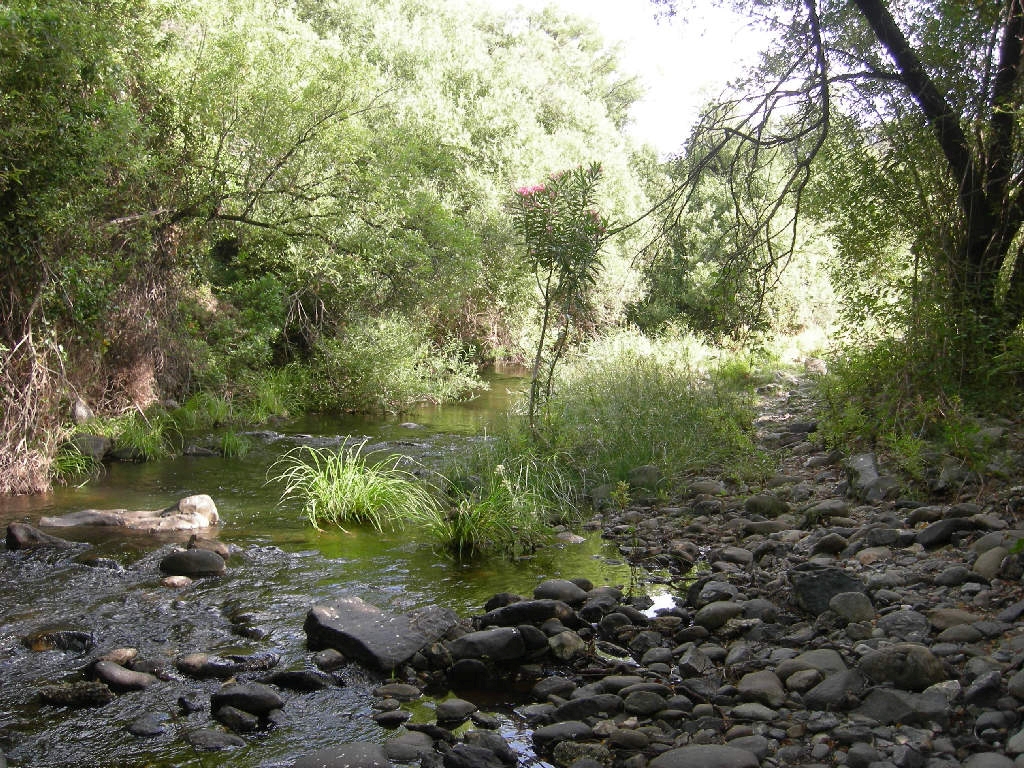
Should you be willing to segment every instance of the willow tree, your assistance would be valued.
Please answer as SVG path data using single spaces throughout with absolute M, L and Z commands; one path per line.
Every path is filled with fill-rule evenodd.
M 905 332 L 926 313 L 945 344 L 967 368 L 993 356 L 1018 330 L 1024 317 L 1024 144 L 1022 140 L 1024 3 L 1018 0 L 966 4 L 960 0 L 928 0 L 899 4 L 878 0 L 748 0 L 740 8 L 776 35 L 760 64 L 724 98 L 709 106 L 691 138 L 688 155 L 692 171 L 670 198 L 679 216 L 684 214 L 700 174 L 727 153 L 730 187 L 748 244 L 764 248 L 782 263 L 792 254 L 800 221 L 811 205 L 831 213 L 847 263 L 870 257 L 873 249 L 892 251 L 912 275 L 897 301 L 911 308 L 904 314 Z M 829 182 L 833 167 L 855 168 L 854 183 Z M 772 194 L 762 195 L 766 179 Z

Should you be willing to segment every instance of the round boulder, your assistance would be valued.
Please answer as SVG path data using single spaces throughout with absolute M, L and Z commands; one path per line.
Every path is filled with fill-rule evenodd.
M 898 688 L 911 691 L 922 691 L 932 685 L 946 680 L 947 676 L 943 663 L 925 646 L 913 643 L 899 643 L 867 653 L 860 661 L 860 670 L 875 683 L 891 683 Z
M 208 576 L 216 576 L 224 573 L 226 565 L 224 559 L 217 553 L 202 549 L 193 549 L 173 552 L 165 557 L 160 563 L 160 570 L 171 576 L 184 576 L 192 578 Z

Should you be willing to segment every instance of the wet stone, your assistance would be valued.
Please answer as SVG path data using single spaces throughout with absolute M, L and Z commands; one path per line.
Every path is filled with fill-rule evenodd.
M 384 749 L 381 745 L 366 742 L 355 742 L 333 746 L 300 757 L 292 764 L 292 768 L 391 768 L 391 763 Z
M 563 741 L 575 741 L 589 739 L 593 733 L 590 726 L 580 721 L 564 721 L 541 727 L 534 730 L 532 737 L 533 742 L 537 750 L 541 752 L 550 752 L 555 745 Z
M 217 553 L 201 549 L 193 549 L 174 552 L 166 556 L 160 563 L 160 570 L 171 576 L 182 576 L 193 578 L 222 575 L 227 568 L 224 559 Z
M 258 729 L 259 725 L 259 718 L 253 714 L 229 705 L 218 707 L 214 713 L 214 718 L 236 733 L 245 733 L 252 732 Z
M 713 631 L 725 625 L 730 620 L 742 614 L 742 606 L 735 602 L 717 601 L 706 605 L 698 611 L 694 619 L 695 623 L 709 630 Z
M 167 731 L 167 727 L 166 722 L 170 719 L 167 713 L 158 712 L 156 713 L 148 713 L 137 718 L 126 726 L 126 730 L 134 736 L 142 738 L 150 738 L 162 735 Z
M 626 712 L 644 717 L 653 715 L 661 710 L 666 708 L 666 703 L 665 698 L 657 693 L 650 691 L 635 691 L 628 694 L 623 701 L 623 706 Z
M 550 676 L 542 679 L 536 683 L 531 691 L 531 695 L 538 701 L 545 701 L 549 696 L 554 695 L 563 698 L 568 698 L 577 687 L 572 681 L 566 678 L 557 676 Z
M 144 689 L 158 682 L 158 678 L 151 674 L 129 670 L 112 661 L 100 660 L 93 665 L 93 672 L 97 679 L 105 683 L 114 691 L 121 692 Z
M 396 729 L 412 717 L 410 713 L 400 709 L 394 709 L 392 710 L 379 712 L 374 714 L 372 718 L 376 723 L 382 727 L 390 729 Z
M 563 579 L 552 579 L 540 583 L 534 590 L 534 599 L 549 599 L 562 601 L 571 605 L 580 605 L 587 600 L 587 592 L 571 581 Z
M 213 729 L 198 729 L 188 733 L 186 739 L 195 749 L 203 751 L 218 751 L 246 746 L 244 740 L 233 734 Z
M 443 762 L 444 768 L 504 768 L 505 763 L 493 752 L 483 747 L 463 743 L 457 744 L 443 755 Z
M 232 683 L 224 686 L 211 696 L 212 709 L 216 710 L 223 706 L 232 706 L 258 716 L 264 716 L 272 710 L 284 707 L 284 701 L 276 691 L 265 685 L 258 683 Z
M 434 752 L 434 741 L 429 735 L 414 731 L 406 731 L 385 743 L 384 748 L 387 757 L 394 762 L 409 763 L 420 759 L 425 755 Z
M 83 653 L 92 649 L 95 645 L 95 639 L 91 633 L 77 630 L 59 629 L 47 629 L 34 632 L 24 638 L 23 644 L 31 650 L 35 652 L 54 650 L 77 653 Z
M 299 692 L 311 692 L 325 689 L 332 685 L 332 679 L 321 672 L 310 670 L 282 670 L 263 677 L 260 682 L 273 685 L 288 690 Z
M 473 712 L 477 711 L 477 706 L 471 702 L 457 698 L 452 698 L 441 702 L 437 705 L 436 712 L 436 719 L 440 724 L 448 726 L 465 722 Z
M 418 699 L 422 696 L 421 690 L 415 686 L 404 683 L 390 683 L 378 687 L 373 690 L 373 695 L 378 697 L 387 698 L 392 698 L 402 701 L 410 701 Z
M 321 670 L 325 672 L 332 672 L 344 666 L 346 662 L 344 655 L 332 648 L 328 648 L 317 652 L 313 657 L 313 663 Z

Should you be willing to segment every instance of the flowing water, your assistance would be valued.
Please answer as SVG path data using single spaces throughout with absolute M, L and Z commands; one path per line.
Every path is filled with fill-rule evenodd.
M 490 378 L 491 389 L 468 403 L 422 410 L 399 418 L 313 418 L 277 425 L 242 459 L 184 457 L 145 464 L 112 464 L 99 480 L 81 488 L 64 488 L 44 496 L 0 500 L 0 524 L 20 521 L 35 525 L 41 516 L 89 508 L 160 509 L 193 492 L 212 495 L 223 521 L 213 534 L 236 549 L 224 577 L 199 580 L 180 592 L 162 586 L 158 562 L 188 534 L 156 536 L 99 528 L 59 529 L 55 534 L 91 545 L 81 552 L 45 550 L 0 553 L 0 747 L 11 766 L 289 766 L 297 755 L 344 741 L 382 741 L 393 735 L 370 720 L 373 687 L 381 680 L 354 664 L 339 672 L 340 685 L 311 694 L 285 693 L 284 723 L 246 738 L 247 746 L 225 752 L 202 753 L 187 745 L 186 733 L 209 724 L 209 711 L 186 715 L 177 704 L 182 695 L 208 696 L 220 683 L 190 680 L 172 671 L 174 657 L 199 651 L 219 655 L 273 652 L 281 655 L 280 670 L 310 667 L 302 624 L 310 604 L 326 598 L 353 594 L 388 611 L 403 612 L 430 604 L 448 606 L 464 617 L 481 611 L 486 599 L 500 590 L 529 594 L 542 578 L 583 576 L 601 584 L 629 584 L 630 573 L 612 546 L 593 535 L 584 544 L 547 547 L 530 559 L 513 562 L 498 558 L 461 563 L 437 553 L 413 531 L 383 534 L 365 530 L 315 532 L 295 505 L 279 503 L 280 487 L 267 483 L 268 468 L 284 451 L 298 443 L 337 443 L 346 438 L 370 439 L 368 446 L 409 454 L 428 465 L 439 464 L 470 441 L 483 439 L 524 382 L 517 375 L 496 373 Z M 170 679 L 96 709 L 65 709 L 42 704 L 38 692 L 42 685 L 81 680 L 88 662 L 119 646 L 137 648 L 141 657 L 171 671 Z M 52 628 L 90 633 L 96 645 L 87 651 L 29 650 L 24 641 L 29 634 Z M 504 734 L 519 745 L 527 763 L 531 760 L 523 731 L 511 710 L 498 710 Z M 156 715 L 165 732 L 148 738 L 132 735 L 125 728 L 143 714 Z M 431 701 L 413 707 L 414 718 L 429 720 Z

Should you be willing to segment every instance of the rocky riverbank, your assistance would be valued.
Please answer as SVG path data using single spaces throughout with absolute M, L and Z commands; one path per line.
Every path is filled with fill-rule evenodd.
M 871 455 L 845 457 L 825 451 L 817 440 L 808 383 L 784 379 L 767 395 L 759 426 L 761 442 L 778 453 L 780 472 L 759 487 L 732 485 L 717 478 L 694 478 L 684 499 L 604 511 L 589 524 L 617 543 L 624 557 L 655 572 L 664 601 L 654 607 L 642 584 L 606 586 L 579 579 L 548 579 L 529 594 L 496 594 L 474 617 L 460 618 L 442 605 L 394 615 L 352 596 L 318 602 L 305 615 L 303 648 L 232 655 L 194 652 L 163 659 L 124 648 L 100 648 L 90 634 L 64 630 L 22 638 L 29 649 L 80 655 L 82 668 L 76 678 L 37 688 L 46 707 L 104 707 L 136 697 L 152 710 L 136 714 L 127 728 L 135 739 L 165 738 L 172 729 L 198 753 L 222 750 L 226 764 L 368 768 L 407 764 L 453 768 L 551 764 L 576 768 L 727 768 L 848 765 L 852 768 L 1003 768 L 1024 762 L 1024 563 L 1015 546 L 1024 536 L 1017 509 L 1024 509 L 1024 487 L 981 479 L 947 462 L 936 461 L 929 493 L 912 494 Z M 332 693 L 348 685 L 354 668 L 369 679 L 366 737 L 318 747 L 287 762 L 263 761 L 260 736 L 333 707 Z M 199 541 L 195 554 L 165 553 L 151 563 L 166 575 L 163 589 L 180 590 L 190 578 L 222 580 L 220 557 L 228 570 L 244 568 L 228 552 Z M 1012 432 L 996 427 L 985 436 L 998 446 L 992 457 L 1004 467 L 1019 465 Z M 154 708 L 147 693 L 162 688 L 175 696 L 174 710 Z M 239 618 L 239 626 L 258 646 L 261 629 Z M 27 536 L 31 546 L 59 547 L 52 538 Z M 248 750 L 244 763 L 229 762 L 238 750 Z

